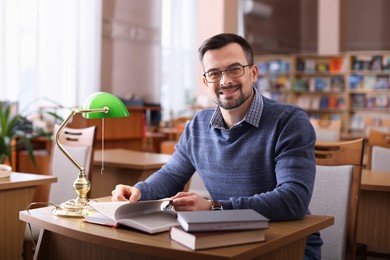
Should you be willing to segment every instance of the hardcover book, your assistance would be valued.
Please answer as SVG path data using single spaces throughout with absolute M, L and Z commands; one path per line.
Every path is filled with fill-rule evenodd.
M 149 201 L 141 201 L 132 203 L 126 202 L 90 202 L 90 204 L 98 213 L 85 217 L 84 221 L 97 224 L 116 226 L 121 225 L 136 229 L 151 234 L 167 231 L 173 226 L 178 224 L 176 217 L 176 213 L 174 210 L 168 209 L 169 201 L 167 200 L 151 200 Z
M 344 63 L 343 58 L 334 58 L 330 60 L 329 65 L 329 72 L 334 73 L 340 73 L 344 71 Z
M 177 212 L 177 220 L 181 227 L 186 231 L 211 231 L 234 230 L 238 230 L 261 229 L 268 228 L 268 224 L 269 220 L 265 217 L 259 213 L 252 209 L 238 209 L 236 210 L 208 211 L 187 211 Z
M 202 249 L 219 247 L 258 242 L 266 241 L 265 235 L 266 229 L 247 230 L 235 231 L 221 231 L 199 232 L 187 232 L 183 230 L 180 226 L 173 226 L 170 231 L 170 238 L 175 241 L 193 250 L 197 250 Z

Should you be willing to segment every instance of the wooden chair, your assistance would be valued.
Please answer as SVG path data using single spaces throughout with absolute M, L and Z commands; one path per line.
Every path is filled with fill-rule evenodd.
M 390 132 L 384 132 L 372 129 L 371 129 L 369 133 L 368 144 L 368 153 L 367 168 L 376 171 L 385 171 L 390 172 L 390 165 L 389 161 L 390 157 Z
M 50 188 L 49 199 L 50 203 L 58 204 L 77 197 L 77 195 L 73 189 L 73 183 L 77 177 L 78 171 L 75 167 L 65 156 L 59 149 L 55 142 L 53 142 L 50 160 L 51 160 L 50 167 L 51 175 L 57 176 L 57 183 L 52 184 Z M 69 128 L 65 128 L 59 138 L 61 143 L 68 152 L 83 166 L 84 166 L 87 178 L 92 168 L 96 136 L 96 127 L 94 126 L 79 129 Z M 32 259 L 34 250 L 33 246 L 33 242 L 38 240 L 40 229 L 37 227 L 31 226 L 32 231 L 30 234 L 30 229 L 26 226 L 23 249 L 24 259 Z M 59 126 L 54 126 L 54 136 L 57 131 Z
M 317 142 L 315 145 L 316 167 L 316 176 L 312 198 L 309 207 L 311 213 L 319 215 L 330 215 L 335 217 L 335 225 L 321 231 L 321 236 L 324 242 L 322 249 L 322 255 L 323 259 L 355 259 L 357 246 L 356 242 L 357 230 L 358 202 L 361 180 L 364 140 L 362 139 L 345 142 Z
M 390 119 L 377 118 L 373 117 L 365 117 L 364 120 L 364 135 L 365 137 L 369 137 L 370 131 L 373 130 L 384 132 L 390 132 Z
M 336 120 L 324 120 L 320 119 L 310 118 L 310 120 L 314 128 L 316 133 L 317 141 L 326 142 L 336 142 L 340 141 L 341 127 L 341 121 L 340 119 Z

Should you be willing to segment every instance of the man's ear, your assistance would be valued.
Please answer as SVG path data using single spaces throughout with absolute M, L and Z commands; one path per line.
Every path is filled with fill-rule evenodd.
M 253 78 L 252 77 L 252 82 L 255 83 L 257 81 L 258 77 L 258 68 L 256 64 L 255 63 L 252 67 L 251 73 Z
M 204 87 L 205 86 L 208 90 L 209 88 L 208 83 L 205 78 L 206 77 L 202 77 Z

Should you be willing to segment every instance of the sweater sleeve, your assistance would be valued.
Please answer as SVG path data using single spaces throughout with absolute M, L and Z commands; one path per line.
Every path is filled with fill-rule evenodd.
M 169 161 L 161 169 L 154 173 L 145 180 L 133 185 L 141 190 L 141 200 L 147 200 L 164 198 L 173 196 L 184 189 L 184 187 L 194 173 L 195 169 L 187 153 L 185 144 L 187 141 L 187 126 L 180 138 L 179 143 L 175 147 L 175 151 Z

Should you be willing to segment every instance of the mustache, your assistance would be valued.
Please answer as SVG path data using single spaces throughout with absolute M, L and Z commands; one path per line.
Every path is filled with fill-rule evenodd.
M 218 87 L 217 90 L 219 92 L 221 91 L 230 89 L 235 88 L 241 88 L 242 86 L 242 84 L 234 84 L 236 85 L 222 86 Z

